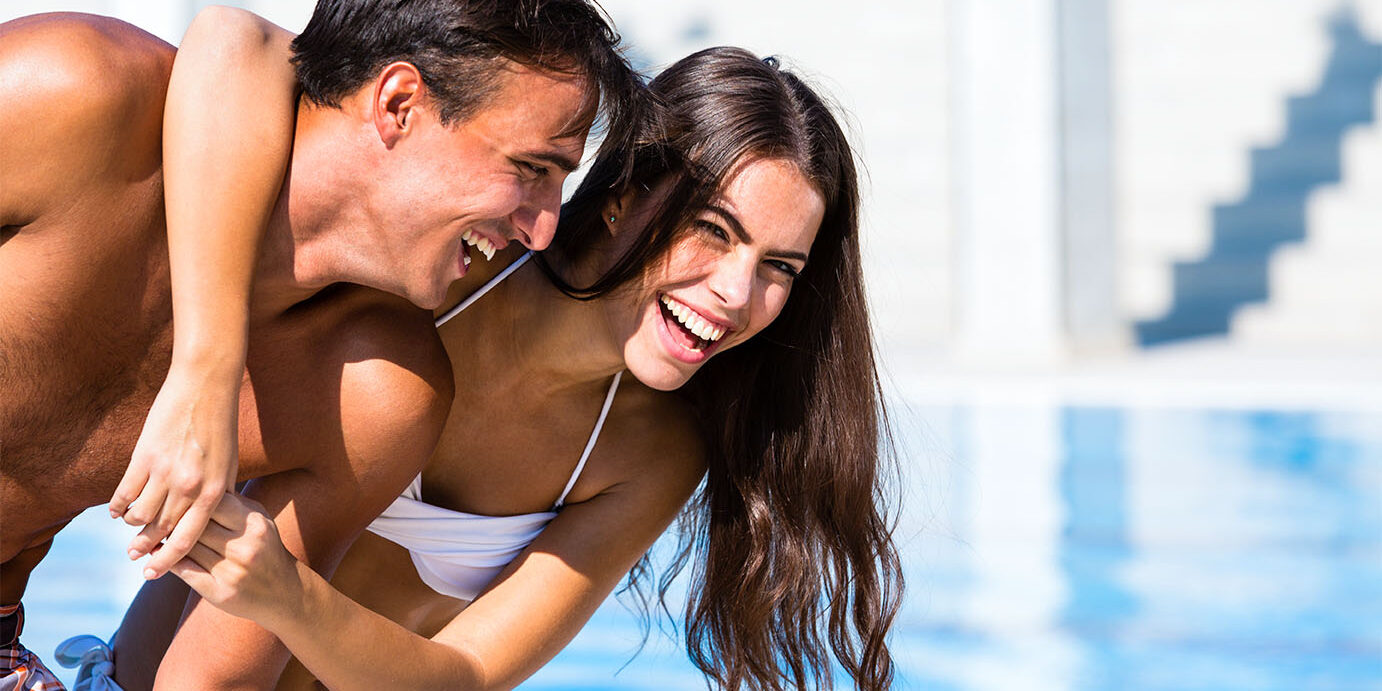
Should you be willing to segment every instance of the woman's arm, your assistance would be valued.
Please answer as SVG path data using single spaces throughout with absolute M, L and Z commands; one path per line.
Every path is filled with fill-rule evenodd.
M 186 558 L 173 566 L 171 570 L 205 600 L 234 616 L 251 619 L 273 633 L 332 689 L 426 688 L 479 688 L 479 666 L 454 649 L 424 639 L 349 599 L 290 553 L 283 545 L 274 522 L 257 502 L 228 492 L 212 515 L 211 522 Z M 369 641 L 369 655 L 341 645 L 342 640 Z
M 251 13 L 213 5 L 202 11 L 192 22 L 177 54 L 168 89 L 164 121 L 164 180 L 175 328 L 172 366 L 149 414 L 127 471 L 110 502 L 111 515 L 145 527 L 130 543 L 131 559 L 149 553 L 162 539 L 168 541 L 147 563 L 145 577 L 158 577 L 191 548 L 223 492 L 232 486 L 236 477 L 238 399 L 245 364 L 251 278 L 264 228 L 279 194 L 292 145 L 297 84 L 288 57 L 292 34 Z
M 248 501 L 226 494 L 199 544 L 172 570 L 206 600 L 237 616 L 253 619 L 277 636 L 326 687 L 336 689 L 416 688 L 469 689 L 512 688 L 548 661 L 570 641 L 627 572 L 669 524 L 701 478 L 695 438 L 660 445 L 660 459 L 648 449 L 624 449 L 633 458 L 648 461 L 631 465 L 627 477 L 591 499 L 567 506 L 487 590 L 429 641 L 356 603 L 292 557 L 280 544 L 272 522 Z M 341 643 L 345 641 L 369 641 L 369 655 Z M 677 457 L 667 449 L 690 450 Z

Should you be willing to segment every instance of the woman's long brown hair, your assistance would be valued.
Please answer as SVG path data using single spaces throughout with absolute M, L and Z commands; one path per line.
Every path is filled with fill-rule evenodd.
M 740 161 L 764 158 L 790 161 L 822 192 L 827 208 L 807 263 L 779 317 L 755 338 L 711 358 L 681 391 L 695 406 L 707 440 L 708 471 L 705 483 L 682 516 L 683 548 L 660 583 L 664 596 L 674 574 L 694 563 L 686 618 L 687 652 L 714 685 L 731 689 L 832 688 L 832 656 L 860 689 L 885 689 L 891 685 L 894 665 L 885 638 L 899 607 L 904 583 L 892 538 L 888 483 L 892 445 L 875 364 L 858 244 L 859 196 L 854 158 L 845 136 L 826 104 L 796 76 L 739 48 L 713 48 L 690 55 L 662 72 L 649 86 L 661 106 L 630 153 L 598 159 L 564 211 L 552 258 L 575 259 L 597 243 L 604 203 L 613 195 L 670 181 L 672 189 L 632 248 L 590 286 L 571 286 L 544 256 L 539 263 L 557 285 L 574 297 L 593 300 L 636 278 L 672 245 Z M 632 173 L 621 163 L 632 157 Z

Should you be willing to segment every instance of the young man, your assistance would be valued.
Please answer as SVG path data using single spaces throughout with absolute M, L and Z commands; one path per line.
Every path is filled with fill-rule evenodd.
M 248 317 L 247 367 L 240 368 L 238 479 L 253 479 L 243 490 L 273 513 L 288 548 L 314 568 L 328 573 L 355 536 L 406 487 L 432 450 L 451 403 L 452 374 L 427 312 L 464 271 L 472 246 L 481 251 L 516 241 L 541 249 L 554 233 L 562 178 L 578 161 L 602 91 L 614 140 L 629 132 L 620 106 L 636 89 L 634 77 L 615 49 L 616 36 L 585 0 L 367 2 L 363 0 L 323 0 L 293 49 L 303 91 L 287 178 L 265 230 Z M 70 518 L 115 493 L 174 355 L 161 151 L 163 105 L 174 55 L 172 47 L 129 25 L 105 18 L 70 14 L 28 17 L 0 27 L 0 216 L 0 528 L 0 689 L 44 680 L 41 663 L 18 644 L 19 603 L 30 573 Z M 159 678 L 168 688 L 269 686 L 288 657 L 272 636 L 248 622 L 193 602 Z M 188 506 L 158 497 L 146 503 L 125 494 L 153 542 L 168 534 L 172 553 L 201 531 L 172 527 Z M 175 485 L 165 495 L 186 497 L 198 482 Z

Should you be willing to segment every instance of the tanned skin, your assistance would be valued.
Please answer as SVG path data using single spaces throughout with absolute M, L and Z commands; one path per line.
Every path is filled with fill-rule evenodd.
M 126 469 L 145 416 L 168 370 L 173 340 L 160 150 L 163 101 L 174 52 L 171 46 L 125 23 L 86 15 L 59 14 L 28 17 L 0 26 L 0 172 L 0 433 L 0 605 L 19 602 L 31 572 L 50 547 L 53 536 L 83 509 L 107 501 Z M 401 492 L 425 462 L 446 418 L 452 397 L 452 372 L 427 312 L 394 295 L 338 283 L 313 291 L 255 292 L 246 368 L 240 398 L 239 480 L 276 519 L 287 549 L 314 569 L 329 574 L 354 537 Z M 286 650 L 258 626 L 193 601 L 184 615 L 183 631 L 218 632 L 223 648 L 199 651 L 198 666 L 226 685 L 272 685 L 287 658 Z

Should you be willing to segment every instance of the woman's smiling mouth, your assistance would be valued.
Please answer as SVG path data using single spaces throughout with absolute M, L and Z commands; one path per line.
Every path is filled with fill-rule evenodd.
M 662 293 L 659 297 L 659 305 L 668 339 L 675 348 L 671 349 L 673 356 L 684 362 L 694 364 L 704 361 L 717 347 L 725 335 L 731 331 L 730 327 L 708 318 L 689 306 Z

